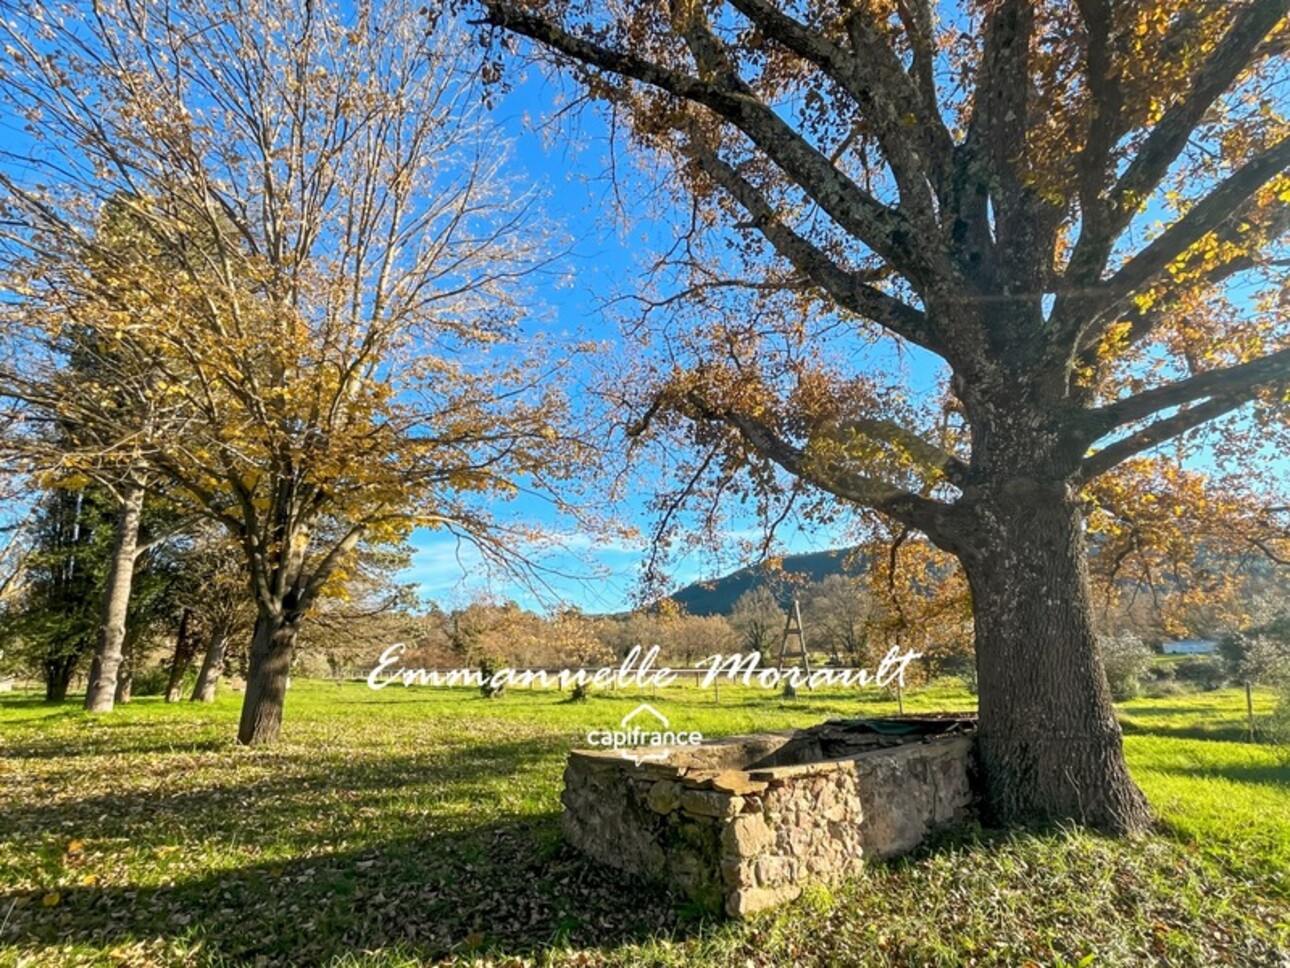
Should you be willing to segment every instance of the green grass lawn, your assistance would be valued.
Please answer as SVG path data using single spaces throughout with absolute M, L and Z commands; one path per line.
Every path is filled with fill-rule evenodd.
M 890 865 L 873 865 L 858 879 L 747 923 L 711 921 L 658 888 L 588 862 L 562 844 L 557 825 L 563 756 L 593 728 L 610 728 L 643 697 L 636 693 L 594 695 L 586 704 L 563 703 L 558 693 L 516 690 L 493 701 L 468 691 L 295 682 L 289 694 L 284 743 L 268 750 L 233 745 L 240 696 L 226 694 L 212 707 L 141 699 L 109 716 L 89 718 L 71 704 L 49 707 L 30 694 L 0 695 L 0 964 L 327 964 L 387 966 L 443 961 L 466 964 L 911 965 L 1290 965 L 1290 772 L 1268 747 L 1243 743 L 1244 696 L 1236 690 L 1133 701 L 1122 706 L 1130 765 L 1161 816 L 1159 835 L 1112 842 L 1076 830 L 1002 835 L 975 830 Z M 816 692 L 788 702 L 768 692 L 723 688 L 720 695 L 687 686 L 648 697 L 677 727 L 711 736 L 810 724 L 826 718 L 895 712 L 891 697 Z M 971 708 L 968 694 L 938 686 L 905 695 L 906 710 Z M 1260 693 L 1259 711 L 1270 712 L 1273 696 Z

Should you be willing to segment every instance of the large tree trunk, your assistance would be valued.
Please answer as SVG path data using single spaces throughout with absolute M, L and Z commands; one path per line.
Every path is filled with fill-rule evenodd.
M 179 702 L 181 698 L 182 682 L 195 652 L 191 627 L 192 610 L 185 607 L 182 612 L 176 636 L 175 647 L 172 659 L 165 699 L 167 703 Z
M 248 673 L 238 735 L 239 742 L 248 745 L 260 745 L 275 742 L 279 736 L 291 659 L 298 626 L 298 616 L 286 617 L 281 610 L 270 611 L 261 606 L 257 618 L 250 652 Z
M 227 629 L 216 626 L 212 630 L 204 657 L 190 701 L 210 703 L 214 702 L 219 679 L 223 669 L 224 659 L 228 641 Z
M 84 709 L 94 712 L 109 712 L 114 705 L 119 667 L 121 663 L 144 497 L 144 489 L 135 483 L 125 487 L 117 514 L 113 551 L 102 605 L 102 627 L 90 671 Z
M 1143 828 L 1149 821 L 1147 802 L 1130 777 L 1122 753 L 1122 741 L 1095 637 L 1081 515 L 1072 487 L 1013 481 L 999 496 L 978 506 L 976 540 L 962 558 L 972 590 L 978 663 L 980 724 L 979 746 L 989 819 L 1004 824 L 1073 819 L 1104 831 L 1120 833 Z

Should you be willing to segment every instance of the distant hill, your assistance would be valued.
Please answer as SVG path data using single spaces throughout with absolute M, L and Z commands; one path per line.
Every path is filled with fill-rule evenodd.
M 852 549 L 835 549 L 825 551 L 783 556 L 781 568 L 769 572 L 764 565 L 747 566 L 722 577 L 687 585 L 669 597 L 693 616 L 728 615 L 738 598 L 756 586 L 769 584 L 786 605 L 792 594 L 790 583 L 781 578 L 781 572 L 796 579 L 796 583 L 816 582 L 832 574 L 859 574 L 864 570 L 862 561 L 854 563 L 850 569 L 844 567 L 845 559 Z
M 748 566 L 714 579 L 689 584 L 669 596 L 690 614 L 700 616 L 729 615 L 737 599 L 746 592 L 760 585 L 769 584 L 785 607 L 791 601 L 794 584 L 798 586 L 818 581 L 833 574 L 861 575 L 865 570 L 865 562 L 861 556 L 850 568 L 843 567 L 846 556 L 854 550 L 844 548 L 811 553 L 783 556 L 782 569 L 769 571 L 762 565 Z M 1284 570 L 1278 570 L 1266 559 L 1214 554 L 1203 549 L 1197 562 L 1215 573 L 1242 571 L 1262 579 L 1269 593 L 1290 604 L 1290 584 Z M 1162 574 L 1156 577 L 1163 586 L 1176 586 L 1176 576 Z M 1099 543 L 1095 537 L 1090 543 L 1090 556 L 1096 556 Z M 779 571 L 798 580 L 793 583 L 785 581 Z

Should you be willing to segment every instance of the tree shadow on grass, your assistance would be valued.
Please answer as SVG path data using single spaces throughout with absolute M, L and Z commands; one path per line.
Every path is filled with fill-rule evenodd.
M 88 747 L 81 743 L 73 744 L 58 738 L 34 740 L 27 739 L 21 747 L 6 747 L 0 750 L 0 759 L 17 761 L 26 759 L 43 760 L 56 757 L 69 759 L 112 756 L 118 756 L 126 753 L 144 755 L 181 752 L 190 753 L 226 751 L 234 745 L 228 738 L 213 738 L 186 740 L 180 743 L 143 740 L 137 742 L 105 744 L 100 746 Z
M 106 952 L 120 945 L 163 945 L 183 962 L 325 964 L 348 954 L 396 947 L 401 957 L 434 960 L 456 953 L 489 949 L 530 955 L 554 944 L 615 947 L 662 932 L 677 934 L 695 927 L 681 900 L 662 889 L 586 860 L 563 844 L 557 825 L 558 768 L 570 740 L 556 734 L 501 743 L 446 739 L 424 747 L 366 758 L 354 749 L 279 748 L 268 752 L 232 751 L 222 757 L 172 743 L 163 755 L 135 764 L 139 775 L 91 784 L 76 758 L 35 776 L 53 795 L 31 794 L 4 807 L 0 839 L 35 890 L 0 887 L 0 922 L 9 917 L 0 944 L 33 947 L 78 945 Z M 128 871 L 125 885 L 85 882 L 87 872 Z M 149 770 L 170 779 L 156 785 Z
M 1222 723 L 1202 726 L 1174 726 L 1152 723 L 1146 723 L 1123 718 L 1120 723 L 1122 732 L 1125 736 L 1154 736 L 1173 739 L 1189 739 L 1228 742 L 1245 742 L 1249 736 L 1243 721 L 1231 720 Z
M 0 720 L 0 736 L 6 731 L 16 735 L 36 727 L 59 726 L 106 735 L 129 733 L 155 732 L 158 726 L 176 726 L 196 731 L 217 726 L 225 728 L 234 721 L 228 709 L 209 704 L 191 702 L 186 695 L 178 702 L 168 703 L 160 696 L 137 697 L 130 703 L 117 705 L 117 710 L 129 712 L 138 709 L 168 710 L 167 715 L 153 718 L 135 718 L 115 719 L 105 714 L 85 712 L 82 703 L 83 697 L 72 697 L 54 704 L 33 696 L 16 698 L 0 697 L 0 715 L 20 711 L 21 717 Z M 40 742 L 56 747 L 61 744 L 70 747 L 81 741 L 82 735 L 70 733 L 51 737 L 40 736 Z M 13 755 L 8 748 L 0 748 L 0 756 Z M 28 735 L 23 741 L 30 746 L 36 745 Z M 55 755 L 76 755 L 72 752 L 60 752 Z M 201 720 L 186 718 L 205 714 Z
M 81 837 L 151 841 L 158 837 L 190 843 L 219 839 L 236 829 L 241 843 L 271 845 L 298 821 L 316 824 L 327 811 L 368 816 L 399 797 L 413 810 L 418 800 L 431 805 L 486 803 L 496 799 L 499 783 L 532 784 L 532 774 L 549 775 L 545 762 L 566 752 L 569 742 L 557 734 L 504 743 L 442 744 L 395 754 L 385 751 L 365 757 L 348 748 L 333 750 L 294 746 L 247 749 L 222 740 L 156 744 L 157 757 L 133 767 L 141 774 L 153 773 L 170 778 L 169 788 L 141 782 L 139 775 L 84 773 L 85 767 L 74 765 L 46 776 L 66 789 L 57 801 L 29 798 L 6 804 L 0 819 L 6 836 L 39 836 L 50 830 L 66 829 Z M 105 755 L 147 753 L 129 741 L 100 750 Z M 87 752 L 73 743 L 56 755 L 74 761 Z M 397 813 L 385 819 L 398 823 Z
M 391 840 L 369 847 L 215 872 L 167 887 L 125 888 L 78 887 L 62 891 L 57 906 L 44 907 L 40 896 L 0 892 L 0 911 L 16 902 L 4 942 L 28 945 L 88 945 L 102 950 L 140 942 L 179 941 L 186 963 L 326 964 L 349 954 L 395 948 L 403 956 L 432 961 L 457 953 L 487 950 L 529 956 L 558 943 L 584 947 L 616 947 L 663 932 L 673 935 L 699 927 L 675 897 L 658 887 L 586 860 L 560 841 L 556 814 L 537 817 L 514 817 L 500 823 Z
M 58 702 L 47 702 L 41 698 L 22 696 L 14 698 L 7 696 L 0 699 L 0 713 L 15 710 L 41 710 L 41 715 L 24 714 L 20 720 L 5 722 L 3 726 L 16 729 L 33 723 L 60 718 L 69 718 L 82 711 L 80 703 L 69 700 Z

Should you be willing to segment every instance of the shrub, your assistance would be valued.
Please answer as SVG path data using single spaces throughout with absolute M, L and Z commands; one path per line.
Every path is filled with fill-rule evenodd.
M 1210 658 L 1189 658 L 1177 664 L 1173 670 L 1177 680 L 1191 684 L 1205 690 L 1210 691 L 1221 688 L 1228 682 L 1222 663 Z
M 480 661 L 481 684 L 480 689 L 481 695 L 487 699 L 499 698 L 505 693 L 505 682 L 493 683 L 492 678 L 498 670 L 495 663 L 491 659 L 485 658 Z
M 959 680 L 964 688 L 972 695 L 978 695 L 978 681 L 975 655 L 971 654 L 966 655 L 958 654 L 947 659 L 942 663 L 941 671 Z
M 1173 665 L 1165 662 L 1154 661 L 1145 672 L 1143 679 L 1144 685 L 1158 684 L 1163 685 L 1167 688 L 1171 686 L 1177 686 Z
M 135 672 L 131 684 L 131 693 L 136 696 L 152 696 L 165 695 L 169 681 L 170 671 L 169 662 L 145 667 Z
M 1219 643 L 1219 653 L 1229 676 L 1235 681 L 1271 684 L 1290 682 L 1290 637 L 1280 623 L 1273 623 L 1264 629 L 1225 636 Z
M 1149 679 L 1144 685 L 1142 692 L 1147 698 L 1167 698 L 1186 694 L 1190 691 L 1188 687 L 1172 678 L 1165 678 L 1153 680 Z
M 1113 698 L 1118 701 L 1130 699 L 1138 695 L 1140 691 L 1142 678 L 1152 664 L 1152 652 L 1138 636 L 1131 632 L 1124 632 L 1111 636 L 1099 636 L 1099 645 L 1107 677 Z

